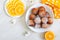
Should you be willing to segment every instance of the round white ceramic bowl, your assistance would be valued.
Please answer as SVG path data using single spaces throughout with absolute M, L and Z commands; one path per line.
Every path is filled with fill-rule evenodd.
M 29 20 L 29 15 L 31 14 L 31 10 L 34 8 L 38 8 L 38 7 L 42 6 L 46 9 L 47 13 L 48 11 L 53 20 L 54 17 L 52 9 L 50 9 L 50 7 L 46 5 L 40 3 L 36 3 L 36 4 L 32 6 L 27 10 L 26 17 L 26 23 L 27 27 L 31 29 L 32 31 L 40 33 L 40 32 L 44 32 L 48 30 L 48 28 L 43 29 L 45 28 L 36 28 L 29 26 L 28 22 Z M 52 23 L 52 25 L 53 25 L 53 24 Z M 51 27 L 51 26 L 50 25 L 50 27 Z

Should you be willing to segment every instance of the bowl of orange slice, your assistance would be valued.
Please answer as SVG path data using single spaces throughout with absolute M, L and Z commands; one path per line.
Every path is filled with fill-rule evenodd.
M 23 1 L 21 0 L 7 0 L 5 4 L 5 10 L 7 14 L 11 17 L 19 17 L 23 15 L 25 11 L 25 6 Z

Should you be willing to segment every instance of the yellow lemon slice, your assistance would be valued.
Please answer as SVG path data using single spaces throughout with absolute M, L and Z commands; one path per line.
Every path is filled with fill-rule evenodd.
M 54 40 L 54 33 L 50 31 L 49 31 L 45 33 L 45 39 L 48 40 Z
M 25 10 L 23 9 L 25 8 L 20 5 L 15 8 L 15 13 L 20 16 L 24 14 Z

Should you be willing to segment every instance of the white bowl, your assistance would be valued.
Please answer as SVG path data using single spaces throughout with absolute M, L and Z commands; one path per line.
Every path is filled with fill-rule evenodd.
M 53 17 L 53 13 L 52 9 L 49 8 L 49 6 L 39 3 L 34 4 L 36 5 L 31 6 L 28 10 L 26 14 L 26 23 L 27 27 L 31 29 L 32 31 L 40 33 L 40 32 L 44 32 L 47 31 L 47 27 L 46 29 L 42 28 L 35 28 L 28 25 L 29 17 L 30 13 L 31 15 L 31 11 L 33 8 L 37 8 L 41 6 L 42 6 L 46 9 L 47 13 L 48 11 L 53 20 L 54 15 Z
M 11 0 L 7 0 L 5 3 L 5 7 L 4 8 L 8 16 L 16 18 L 17 17 L 21 17 L 23 15 L 17 16 L 10 16 L 10 15 L 7 10 L 6 8 L 6 4 Z M 25 11 L 26 10 L 26 6 L 24 1 L 23 0 L 22 1 L 24 4 Z

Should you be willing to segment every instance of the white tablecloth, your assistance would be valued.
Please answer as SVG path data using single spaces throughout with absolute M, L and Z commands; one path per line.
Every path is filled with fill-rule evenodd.
M 12 18 L 8 16 L 4 10 L 4 4 L 6 0 L 0 0 L 0 40 L 43 40 L 42 35 L 42 33 L 37 33 L 30 31 L 27 27 L 25 23 L 25 16 L 23 16 L 19 18 L 18 17 L 15 24 L 12 24 L 10 21 Z M 60 19 L 55 19 L 54 22 L 54 27 L 53 25 L 54 29 L 51 30 L 55 33 L 55 40 L 60 40 Z M 26 38 L 23 34 L 26 30 L 31 32 L 31 34 L 27 37 Z M 27 4 L 31 4 L 29 2 L 26 1 L 28 0 L 24 0 L 24 1 L 26 4 L 26 6 L 30 6 Z M 41 0 L 34 0 L 36 1 L 32 0 L 35 2 L 31 3 L 32 4 L 37 2 Z

